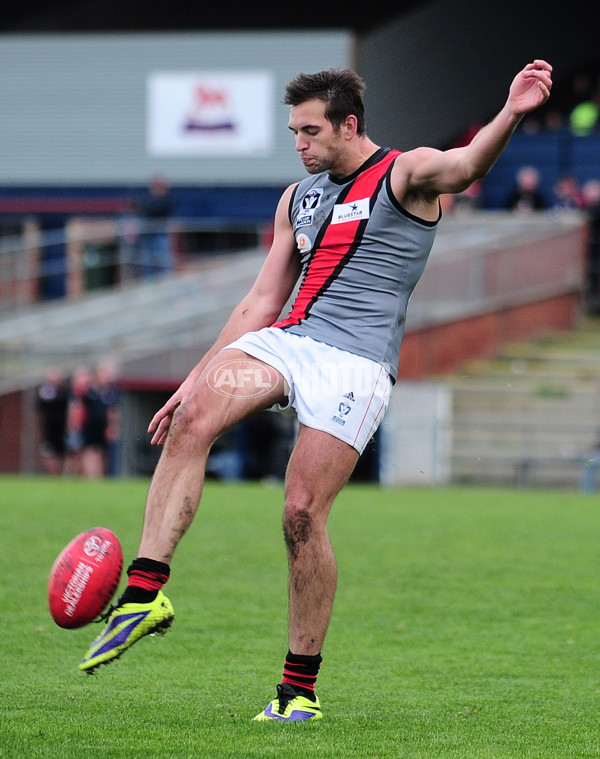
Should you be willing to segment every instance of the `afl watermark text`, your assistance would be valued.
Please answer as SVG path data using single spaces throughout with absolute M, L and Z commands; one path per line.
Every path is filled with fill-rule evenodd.
M 280 375 L 271 367 L 259 361 L 237 359 L 233 359 L 221 363 L 212 368 L 207 379 L 209 386 L 216 392 L 227 397 L 251 398 L 265 395 L 277 387 Z
M 361 361 L 347 363 L 343 362 L 322 361 L 303 364 L 292 364 L 288 365 L 295 383 L 300 386 L 310 395 L 322 397 L 336 397 L 349 393 L 358 396 L 370 395 L 381 372 L 381 367 L 373 362 Z

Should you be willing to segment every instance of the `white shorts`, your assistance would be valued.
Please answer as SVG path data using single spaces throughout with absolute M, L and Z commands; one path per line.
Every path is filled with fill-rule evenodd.
M 388 407 L 392 384 L 390 376 L 383 366 L 371 360 L 314 340 L 309 337 L 296 335 L 279 328 L 268 327 L 255 332 L 249 332 L 226 347 L 241 350 L 271 366 L 283 375 L 288 387 L 289 406 L 295 408 L 299 421 L 306 426 L 326 432 L 344 441 L 362 453 L 382 420 Z

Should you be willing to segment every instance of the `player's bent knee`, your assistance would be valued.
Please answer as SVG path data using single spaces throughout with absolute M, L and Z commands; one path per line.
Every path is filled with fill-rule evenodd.
M 296 555 L 302 546 L 306 544 L 314 533 L 314 520 L 309 510 L 301 508 L 296 509 L 288 508 L 286 504 L 283 521 L 283 530 L 284 538 L 288 552 L 292 556 Z
M 319 503 L 307 493 L 301 492 L 292 495 L 287 494 L 283 516 L 283 533 L 287 548 L 293 554 L 303 545 L 307 543 L 312 539 L 319 539 L 326 529 L 327 514 L 329 510 L 321 507 Z
M 215 432 L 213 427 L 209 422 L 206 415 L 193 403 L 184 402 L 177 409 L 174 414 L 171 426 L 170 435 L 173 441 L 184 442 L 195 447 L 210 447 L 220 434 Z

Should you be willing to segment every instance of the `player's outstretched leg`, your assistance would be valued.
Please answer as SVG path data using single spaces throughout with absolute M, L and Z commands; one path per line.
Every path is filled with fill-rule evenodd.
M 155 599 L 147 603 L 125 603 L 114 609 L 108 618 L 105 630 L 95 639 L 79 665 L 79 669 L 90 674 L 100 665 L 108 663 L 116 659 L 132 645 L 143 637 L 155 633 L 164 634 L 171 625 L 174 618 L 174 611 L 170 601 L 160 590 Z

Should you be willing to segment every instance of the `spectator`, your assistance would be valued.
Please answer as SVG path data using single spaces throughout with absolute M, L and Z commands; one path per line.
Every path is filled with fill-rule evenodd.
M 119 238 L 119 260 L 121 281 L 127 282 L 136 276 L 135 266 L 139 261 L 140 223 L 138 203 L 136 199 L 132 198 L 126 202 L 123 212 L 118 220 Z
M 47 371 L 43 382 L 36 390 L 36 405 L 39 418 L 41 437 L 40 451 L 42 460 L 46 473 L 53 475 L 61 475 L 64 470 L 66 451 L 67 414 L 69 398 L 69 388 L 68 383 L 61 370 L 57 368 L 52 368 Z
M 557 108 L 548 108 L 543 115 L 543 125 L 546 130 L 551 131 L 556 131 L 564 129 L 566 126 L 567 120 L 566 115 Z
M 580 187 L 575 176 L 567 174 L 558 178 L 554 185 L 554 191 L 553 208 L 557 210 L 578 210 L 583 208 L 584 203 Z
M 456 213 L 471 212 L 480 208 L 481 204 L 482 183 L 481 180 L 476 180 L 471 186 L 461 193 L 453 194 L 448 194 L 441 196 L 440 201 L 444 213 Z
M 600 179 L 593 178 L 586 181 L 581 188 L 581 193 L 583 208 L 589 211 L 595 209 L 600 203 Z
M 572 83 L 571 102 L 568 111 L 568 122 L 570 130 L 575 136 L 585 136 L 591 133 L 598 125 L 600 114 L 598 88 L 592 71 L 579 71 L 574 75 Z
M 538 170 L 534 166 L 528 165 L 523 167 L 517 172 L 516 179 L 516 187 L 509 195 L 506 200 L 505 205 L 507 209 L 525 213 L 547 209 L 547 201 L 543 193 L 540 188 L 540 175 Z
M 576 70 L 572 75 L 567 92 L 562 100 L 564 108 L 569 115 L 575 107 L 581 103 L 589 101 L 593 96 L 594 91 L 593 72 L 590 67 L 585 66 Z
M 245 421 L 247 439 L 246 446 L 245 477 L 251 480 L 259 480 L 269 483 L 284 482 L 287 465 L 295 440 L 297 429 L 295 414 L 284 414 L 275 412 L 271 410 L 265 410 L 250 417 Z
M 600 109 L 596 98 L 577 104 L 569 116 L 569 123 L 571 132 L 577 136 L 586 136 L 593 132 L 598 124 L 600 116 Z
M 102 391 L 107 407 L 106 447 L 105 474 L 112 477 L 118 476 L 121 470 L 120 463 L 121 424 L 120 401 L 120 396 L 117 384 L 117 368 L 113 362 L 105 361 L 98 366 L 97 375 L 98 384 Z
M 596 491 L 597 487 L 597 477 L 600 466 L 600 434 L 598 434 L 590 450 L 584 458 L 583 465 L 581 483 L 581 492 L 588 495 Z
M 81 400 L 84 411 L 81 431 L 82 437 L 81 474 L 88 479 L 98 479 L 106 474 L 109 460 L 109 452 L 113 444 L 119 440 L 118 407 L 118 395 L 114 382 L 114 370 L 111 364 L 101 364 L 91 376 L 88 387 Z
M 143 277 L 152 277 L 158 274 L 171 272 L 173 268 L 173 259 L 170 239 L 167 228 L 167 222 L 173 211 L 173 204 L 168 183 L 163 177 L 155 176 L 151 181 L 147 192 L 140 200 L 138 210 L 141 221 L 140 252 L 141 273 Z
M 244 479 L 244 464 L 245 432 L 244 423 L 235 426 L 220 437 L 212 447 L 207 461 L 206 472 L 206 477 L 228 482 L 235 482 Z
M 89 388 L 90 382 L 90 374 L 87 368 L 82 366 L 76 369 L 71 379 L 67 418 L 67 460 L 66 465 L 67 473 L 73 476 L 80 476 L 82 469 L 83 429 L 85 415 L 85 408 L 83 400 Z
M 587 292 L 588 306 L 591 311 L 598 312 L 600 305 L 600 179 L 590 179 L 582 186 L 582 194 L 584 206 L 588 219 L 589 228 L 587 269 L 588 273 Z

